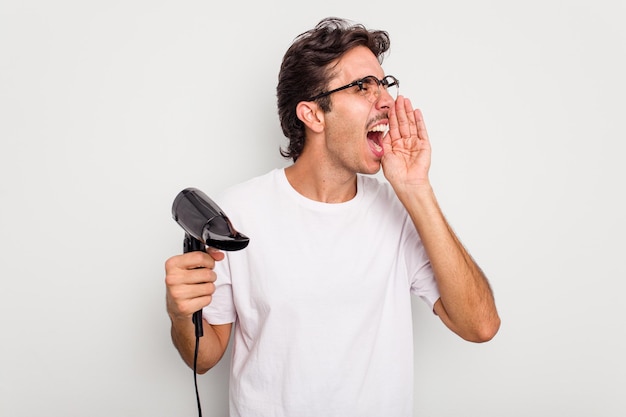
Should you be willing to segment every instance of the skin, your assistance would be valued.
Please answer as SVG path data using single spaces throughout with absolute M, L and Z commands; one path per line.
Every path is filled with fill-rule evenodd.
M 193 369 L 193 361 L 195 346 L 195 329 L 192 319 L 193 313 L 210 304 L 212 295 L 215 290 L 216 275 L 214 271 L 215 262 L 223 260 L 225 254 L 209 247 L 207 253 L 197 251 L 171 257 L 165 262 L 166 278 L 166 306 L 171 322 L 171 336 L 174 345 L 187 365 Z M 219 362 L 227 347 L 230 335 L 232 324 L 220 325 L 210 325 L 203 319 L 203 327 L 204 335 L 199 340 L 197 367 L 198 373 L 203 374 Z
M 492 292 L 485 276 L 451 229 L 439 207 L 428 177 L 431 160 L 431 146 L 421 111 L 413 108 L 409 99 L 399 95 L 396 101 L 384 90 L 373 104 L 360 95 L 354 88 L 332 94 L 332 110 L 325 114 L 315 102 L 299 102 L 296 111 L 306 130 L 306 142 L 303 152 L 296 162 L 285 169 L 288 181 L 299 193 L 313 200 L 330 203 L 350 201 L 356 194 L 357 173 L 374 174 L 381 169 L 409 214 L 422 240 L 432 265 L 441 296 L 434 306 L 434 311 L 448 328 L 465 340 L 482 343 L 493 338 L 499 329 L 500 323 Z M 223 259 L 223 253 L 213 250 L 206 253 L 197 252 L 174 256 L 166 262 L 167 309 L 172 323 L 171 333 L 174 344 L 187 364 L 192 368 L 195 339 L 191 317 L 194 312 L 209 304 L 215 288 L 214 263 Z M 381 78 L 385 75 L 378 61 L 371 51 L 364 47 L 356 47 L 346 53 L 336 63 L 336 75 L 328 87 L 333 89 L 369 75 Z M 205 372 L 217 363 L 223 355 L 230 337 L 231 325 L 212 326 L 204 322 L 205 336 L 200 339 L 198 366 L 199 372 Z M 384 155 L 378 156 L 367 139 L 367 133 L 374 125 L 389 122 L 389 131 L 382 141 Z

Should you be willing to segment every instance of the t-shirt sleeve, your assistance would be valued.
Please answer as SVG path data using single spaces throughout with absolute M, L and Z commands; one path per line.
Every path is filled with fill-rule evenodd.
M 214 270 L 217 276 L 215 283 L 216 289 L 213 295 L 211 303 L 203 309 L 203 317 L 209 324 L 218 325 L 232 323 L 236 320 L 236 312 L 233 299 L 229 265 L 228 261 L 229 257 L 227 252 L 225 252 L 225 258 L 221 261 L 217 262 Z
M 406 251 L 407 269 L 409 272 L 411 292 L 412 294 L 420 297 L 429 307 L 434 312 L 434 305 L 440 297 L 439 291 L 431 264 L 426 252 L 423 244 L 409 216 L 407 216 L 404 226 L 406 241 Z

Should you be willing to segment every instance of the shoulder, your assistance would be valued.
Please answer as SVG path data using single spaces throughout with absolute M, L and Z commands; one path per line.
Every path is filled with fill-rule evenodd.
M 234 199 L 247 198 L 251 193 L 254 194 L 262 193 L 272 188 L 272 184 L 275 180 L 277 171 L 276 169 L 228 187 L 218 194 L 218 198 L 222 201 L 228 201 Z
M 276 184 L 278 175 L 281 170 L 275 169 L 263 174 L 249 179 L 231 186 L 216 194 L 216 201 L 223 210 L 229 212 L 247 211 L 264 201 L 273 198 L 271 194 L 276 193 Z

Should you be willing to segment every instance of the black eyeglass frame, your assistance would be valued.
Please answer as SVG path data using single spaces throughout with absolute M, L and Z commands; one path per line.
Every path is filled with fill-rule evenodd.
M 333 93 L 341 91 L 349 88 L 357 86 L 359 87 L 359 91 L 363 91 L 364 87 L 363 87 L 365 80 L 370 79 L 374 79 L 377 83 L 379 90 L 381 85 L 386 89 L 395 86 L 399 89 L 399 80 L 395 77 L 391 75 L 388 75 L 380 79 L 372 75 L 370 75 L 357 80 L 352 82 L 348 84 L 326 92 L 321 93 L 305 101 L 314 101 L 318 99 L 329 95 Z M 387 80 L 391 79 L 392 81 Z

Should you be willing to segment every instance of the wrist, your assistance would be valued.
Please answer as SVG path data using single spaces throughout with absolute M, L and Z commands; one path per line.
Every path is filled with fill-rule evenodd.
M 434 191 L 429 181 L 426 181 L 418 183 L 407 183 L 392 185 L 393 189 L 400 200 L 404 202 L 405 200 L 409 201 L 424 202 L 434 200 Z

